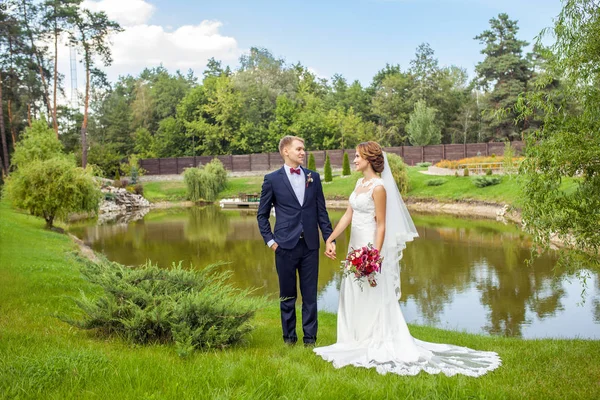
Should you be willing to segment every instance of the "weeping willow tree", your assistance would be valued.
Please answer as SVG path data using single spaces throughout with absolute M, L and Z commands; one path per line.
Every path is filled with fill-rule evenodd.
M 526 159 L 521 165 L 523 196 L 523 217 L 528 230 L 533 234 L 536 244 L 542 248 L 548 248 L 552 237 L 556 236 L 569 244 L 572 251 L 564 252 L 561 258 L 562 265 L 575 269 L 582 268 L 599 268 L 600 226 L 600 0 L 567 0 L 564 4 L 552 30 L 557 42 L 546 51 L 547 64 L 536 83 L 536 90 L 521 99 L 517 105 L 521 119 L 525 120 L 541 113 L 544 117 L 542 127 L 526 137 Z M 565 178 L 572 178 L 574 183 L 565 189 Z M 555 86 L 559 80 L 558 90 L 547 90 L 549 86 Z

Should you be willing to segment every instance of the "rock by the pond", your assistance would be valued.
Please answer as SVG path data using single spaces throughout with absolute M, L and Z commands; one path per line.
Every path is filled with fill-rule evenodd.
M 99 214 L 108 213 L 115 213 L 119 212 L 122 213 L 137 209 L 150 207 L 149 201 L 142 196 L 137 194 L 128 192 L 126 189 L 109 186 L 100 189 L 105 195 L 99 210 Z
M 104 197 L 99 209 L 98 224 L 113 222 L 125 223 L 141 219 L 150 209 L 150 202 L 142 196 L 137 194 L 128 192 L 126 189 L 107 186 L 101 189 Z

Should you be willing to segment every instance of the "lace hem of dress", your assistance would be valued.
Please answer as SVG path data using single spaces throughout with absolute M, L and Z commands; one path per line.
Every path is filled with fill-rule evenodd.
M 480 351 L 470 354 L 473 358 L 464 358 L 456 356 L 434 356 L 428 360 L 423 359 L 415 362 L 379 362 L 375 360 L 371 360 L 367 362 L 342 362 L 336 359 L 334 355 L 324 354 L 317 349 L 313 350 L 325 360 L 331 362 L 336 369 L 342 368 L 346 366 L 350 366 L 368 368 L 374 368 L 378 373 L 383 375 L 391 373 L 403 376 L 414 376 L 422 372 L 430 374 L 438 374 L 442 373 L 449 377 L 456 375 L 463 375 L 471 377 L 479 377 L 500 367 L 502 363 L 500 358 L 497 353 Z M 469 366 L 464 364 L 473 364 Z

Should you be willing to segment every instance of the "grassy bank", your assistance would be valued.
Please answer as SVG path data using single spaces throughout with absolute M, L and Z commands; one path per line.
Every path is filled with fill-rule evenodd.
M 519 190 L 516 178 L 504 177 L 500 184 L 483 188 L 478 188 L 473 184 L 472 177 L 459 177 L 451 176 L 443 177 L 427 175 L 420 173 L 427 168 L 409 167 L 410 190 L 406 197 L 408 199 L 448 201 L 459 201 L 473 200 L 518 205 Z M 180 201 L 185 200 L 186 192 L 183 182 L 166 181 L 160 182 L 144 182 L 145 197 L 152 202 L 165 201 Z M 333 182 L 323 184 L 325 198 L 333 200 L 347 199 L 354 188 L 355 182 L 361 175 L 353 172 L 353 175 L 345 177 L 335 174 Z M 220 194 L 220 198 L 234 197 L 241 193 L 260 193 L 263 177 L 259 176 L 230 178 L 227 189 Z M 427 180 L 442 179 L 446 182 L 440 186 L 427 186 Z
M 505 398 L 598 398 L 600 394 L 598 379 L 600 375 L 600 345 L 598 341 L 572 340 L 525 340 L 478 336 L 423 327 L 412 327 L 413 335 L 427 341 L 453 343 L 481 349 L 498 351 L 503 360 L 503 367 L 481 378 L 433 376 L 424 374 L 414 377 L 382 376 L 371 370 L 348 368 L 337 370 L 302 346 L 288 348 L 281 343 L 278 311 L 275 305 L 260 312 L 255 322 L 256 328 L 246 345 L 222 351 L 198 353 L 187 359 L 179 359 L 172 346 L 162 345 L 135 347 L 115 338 L 97 337 L 92 333 L 74 329 L 54 317 L 54 313 L 72 313 L 74 309 L 67 296 L 77 296 L 80 289 L 93 294 L 93 288 L 80 278 L 78 261 L 70 254 L 77 248 L 67 236 L 43 230 L 43 221 L 11 210 L 5 202 L 0 202 L 0 398 L 38 398 L 51 399 L 80 398 L 159 399 L 168 398 L 195 399 L 356 398 L 426 398 L 430 399 Z M 335 341 L 335 315 L 320 314 L 319 344 L 329 344 Z

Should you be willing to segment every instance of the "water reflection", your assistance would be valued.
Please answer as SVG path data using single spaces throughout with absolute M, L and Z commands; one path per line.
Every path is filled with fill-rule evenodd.
M 583 306 L 577 306 L 582 300 L 582 289 L 580 280 L 552 270 L 557 260 L 553 253 L 543 254 L 529 267 L 524 262 L 529 255 L 529 239 L 516 227 L 488 221 L 469 221 L 433 216 L 416 216 L 415 221 L 421 237 L 409 245 L 401 262 L 402 292 L 401 304 L 408 322 L 468 331 L 520 337 L 569 337 L 600 338 L 600 280 L 596 274 L 590 273 Z M 257 228 L 255 214 L 247 211 L 223 211 L 215 207 L 157 210 L 134 222 L 99 226 L 89 222 L 73 225 L 70 230 L 95 249 L 106 254 L 108 258 L 129 265 L 137 265 L 149 259 L 163 267 L 179 261 L 199 267 L 219 261 L 231 261 L 230 265 L 222 267 L 233 271 L 232 282 L 239 287 L 259 287 L 262 294 L 277 295 L 278 290 L 273 253 L 264 244 Z M 319 276 L 320 308 L 335 312 L 341 276 L 338 271 L 338 263 L 321 255 Z M 337 240 L 339 250 L 347 248 L 349 231 Z M 335 222 L 341 217 L 341 212 L 334 211 L 329 214 Z

